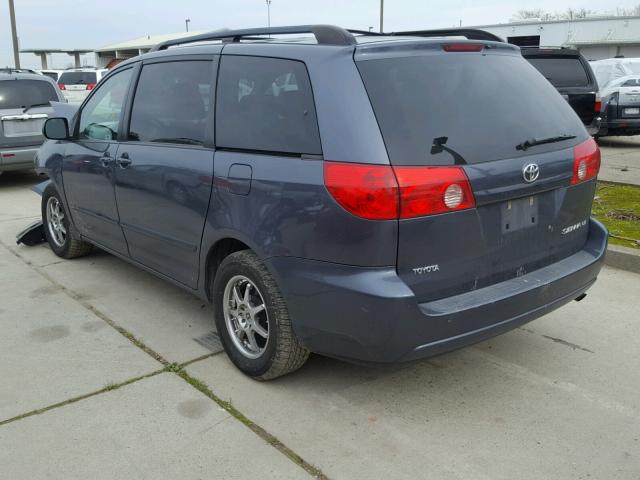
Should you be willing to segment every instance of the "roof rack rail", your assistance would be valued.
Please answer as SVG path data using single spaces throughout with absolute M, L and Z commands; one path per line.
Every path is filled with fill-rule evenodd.
M 478 29 L 466 28 L 452 28 L 450 29 L 418 30 L 395 32 L 389 33 L 389 35 L 400 36 L 410 36 L 433 37 L 442 37 L 461 36 L 471 40 L 478 40 L 493 41 L 505 43 L 504 39 L 496 35 L 486 31 Z
M 253 37 L 254 41 L 256 36 L 312 33 L 315 37 L 318 44 L 325 45 L 340 45 L 347 46 L 356 44 L 355 36 L 351 33 L 369 33 L 355 30 L 349 31 L 337 26 L 329 25 L 301 25 L 297 26 L 293 26 L 231 30 L 222 30 L 165 41 L 154 46 L 150 51 L 155 51 L 164 50 L 172 46 L 214 40 L 221 40 L 226 43 L 234 43 L 239 42 L 242 38 L 249 39 Z

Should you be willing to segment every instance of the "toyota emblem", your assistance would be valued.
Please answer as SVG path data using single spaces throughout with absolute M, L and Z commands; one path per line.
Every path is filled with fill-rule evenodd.
M 531 183 L 537 180 L 539 176 L 540 171 L 538 165 L 534 163 L 529 164 L 525 165 L 522 171 L 525 182 Z

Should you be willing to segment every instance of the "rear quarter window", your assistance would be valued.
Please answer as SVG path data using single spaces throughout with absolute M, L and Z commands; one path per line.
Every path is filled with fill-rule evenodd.
M 539 57 L 525 57 L 549 82 L 556 87 L 589 86 L 589 77 L 586 71 L 585 65 L 581 62 L 579 58 L 573 57 L 562 56 L 556 57 L 543 56 Z
M 314 103 L 309 77 L 305 66 L 302 62 L 282 59 L 258 57 L 223 55 L 221 58 L 216 109 L 216 145 L 221 148 L 226 148 L 298 154 L 321 154 L 321 148 Z

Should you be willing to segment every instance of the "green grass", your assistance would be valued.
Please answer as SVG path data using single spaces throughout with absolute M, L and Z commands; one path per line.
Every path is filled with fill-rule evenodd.
M 610 243 L 640 249 L 640 187 L 600 182 L 599 181 L 593 206 L 593 215 L 609 229 L 610 237 Z

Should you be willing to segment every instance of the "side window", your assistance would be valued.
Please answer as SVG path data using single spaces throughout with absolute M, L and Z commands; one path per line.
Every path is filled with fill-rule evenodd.
M 223 55 L 221 59 L 216 110 L 216 143 L 218 147 L 291 153 L 321 154 L 321 147 L 314 103 L 308 74 L 305 66 L 302 62 L 271 58 Z
M 111 76 L 98 86 L 96 91 L 83 108 L 80 116 L 79 133 L 79 139 L 116 140 L 120 118 L 133 69 L 127 69 Z
M 622 86 L 623 87 L 636 87 L 640 86 L 640 79 L 629 79 L 631 80 L 627 80 Z
M 204 143 L 209 122 L 209 113 L 211 102 L 212 65 L 210 61 L 177 61 L 162 63 L 148 64 L 143 67 L 137 87 L 132 108 L 128 140 L 136 141 L 200 145 Z

